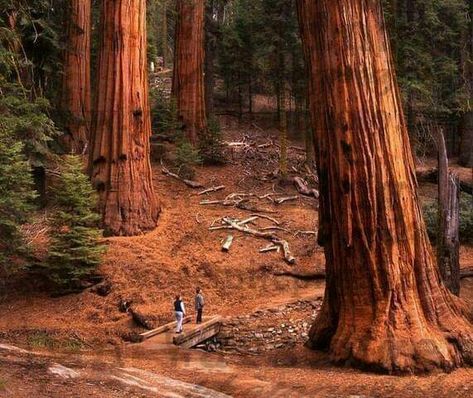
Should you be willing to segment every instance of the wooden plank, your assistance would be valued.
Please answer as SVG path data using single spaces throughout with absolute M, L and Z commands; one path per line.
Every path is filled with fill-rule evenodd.
M 150 338 L 159 334 L 164 333 L 177 327 L 177 323 L 178 322 L 174 321 L 167 324 L 161 326 L 155 329 L 142 333 L 139 335 L 141 340 L 142 341 Z M 188 316 L 183 319 L 183 324 L 188 323 L 192 320 L 192 316 Z
M 173 339 L 173 343 L 183 348 L 191 348 L 204 341 L 214 336 L 219 333 L 221 327 L 222 317 L 218 316 L 210 320 L 201 324 L 195 329 L 187 333 L 184 333 L 174 337 Z

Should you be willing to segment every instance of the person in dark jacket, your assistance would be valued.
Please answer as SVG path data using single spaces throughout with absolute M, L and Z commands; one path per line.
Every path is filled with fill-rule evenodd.
M 195 308 L 197 315 L 196 319 L 196 323 L 199 324 L 202 322 L 202 317 L 204 305 L 204 298 L 202 292 L 200 288 L 196 288 L 195 304 Z
M 183 329 L 183 320 L 186 313 L 184 304 L 180 295 L 175 296 L 174 306 L 174 310 L 177 324 L 176 329 L 176 333 L 182 333 Z

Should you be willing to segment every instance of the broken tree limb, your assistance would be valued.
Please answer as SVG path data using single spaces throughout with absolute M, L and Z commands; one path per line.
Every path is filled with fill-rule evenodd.
M 300 177 L 294 177 L 293 180 L 294 183 L 298 192 L 303 195 L 310 196 L 311 196 L 317 199 L 319 196 L 319 192 L 315 189 L 313 189 L 309 188 L 308 184 L 305 180 Z
M 274 199 L 274 203 L 279 204 L 281 204 L 288 201 L 297 200 L 299 197 L 296 195 L 292 196 L 291 196 L 276 198 Z
M 273 244 L 270 244 L 265 247 L 259 250 L 260 253 L 264 253 L 272 251 L 279 251 L 280 248 L 281 247 Z
M 196 194 L 199 195 L 203 195 L 208 193 L 215 192 L 225 189 L 225 185 L 219 185 L 221 186 L 217 186 L 206 189 Z
M 288 264 L 293 264 L 295 263 L 295 259 L 291 252 L 289 248 L 289 245 L 287 241 L 278 239 L 273 239 L 272 241 L 275 245 L 279 245 L 282 248 L 284 256 L 285 259 Z
M 228 252 L 234 240 L 233 235 L 228 235 L 225 240 L 222 246 L 222 251 L 227 252 Z
M 182 178 L 178 175 L 174 173 L 169 170 L 163 165 L 162 166 L 162 170 L 163 174 L 167 175 L 185 183 L 188 186 L 194 189 L 199 188 L 204 188 L 204 186 L 198 182 Z
M 255 216 L 252 216 L 248 218 L 237 223 L 240 225 L 245 225 L 249 223 L 251 223 L 259 218 Z
M 274 218 L 263 214 L 252 214 L 249 216 L 252 216 L 260 218 L 266 219 L 273 222 L 274 224 L 279 225 L 280 225 L 280 222 Z

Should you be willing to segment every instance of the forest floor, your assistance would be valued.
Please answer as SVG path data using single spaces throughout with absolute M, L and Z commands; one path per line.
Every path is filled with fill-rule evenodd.
M 0 342 L 22 347 L 26 352 L 0 347 L 0 396 L 74 397 L 91 396 L 115 397 L 154 396 L 165 396 L 163 385 L 182 391 L 182 397 L 198 396 L 199 385 L 237 397 L 423 397 L 473 397 L 473 369 L 464 369 L 448 374 L 413 377 L 380 376 L 331 366 L 324 354 L 310 351 L 303 346 L 303 336 L 318 307 L 308 303 L 320 300 L 323 294 L 324 281 L 308 281 L 274 274 L 281 271 L 307 273 L 324 269 L 323 249 L 317 246 L 315 235 L 300 232 L 317 230 L 317 202 L 314 198 L 298 195 L 293 183 L 279 184 L 272 174 L 278 167 L 276 130 L 264 130 L 251 123 L 239 125 L 233 118 L 222 118 L 224 137 L 229 149 L 229 162 L 224 166 L 198 167 L 195 179 L 207 188 L 224 185 L 223 190 L 202 195 L 196 194 L 203 189 L 191 189 L 182 182 L 162 173 L 160 165 L 154 164 L 154 180 L 162 211 L 157 228 L 144 236 L 107 238 L 108 252 L 100 269 L 111 289 L 104 297 L 91 289 L 79 294 L 51 299 L 35 280 L 15 279 L 6 286 L 1 298 Z M 133 309 L 146 316 L 152 324 L 159 325 L 172 320 L 171 304 L 175 294 L 181 293 L 191 313 L 195 286 L 202 287 L 207 302 L 206 313 L 223 315 L 232 322 L 238 322 L 237 333 L 262 342 L 246 350 L 242 341 L 235 342 L 234 350 L 211 354 L 195 350 L 151 351 L 123 341 L 133 332 L 142 332 L 128 314 L 119 311 L 120 300 L 131 301 Z M 271 217 L 279 222 L 276 234 L 287 241 L 296 260 L 296 265 L 288 265 L 280 252 L 259 253 L 260 249 L 268 245 L 267 240 L 229 230 L 208 230 L 212 226 L 220 226 L 223 216 L 243 220 L 256 213 Z M 290 141 L 290 176 L 302 176 L 310 181 L 311 177 L 303 165 L 305 156 L 300 139 Z M 38 248 L 38 255 L 47 243 L 43 212 L 31 224 L 30 233 Z M 233 193 L 252 194 L 242 206 L 202 205 L 203 200 L 221 200 Z M 421 200 L 433 200 L 436 190 L 435 184 L 423 184 L 420 188 Z M 462 266 L 473 266 L 473 247 L 461 247 Z M 463 279 L 463 296 L 473 300 L 473 279 Z M 228 253 L 221 250 L 222 242 L 231 231 L 235 240 Z M 254 219 L 254 229 L 276 225 L 267 218 Z M 295 195 L 297 199 L 277 205 L 270 200 Z M 284 336 L 267 345 L 265 333 L 279 334 Z M 158 375 L 193 384 L 176 386 L 168 379 L 157 380 Z M 54 371 L 55 363 L 73 369 L 76 373 Z M 150 374 L 132 375 L 136 371 L 153 372 L 153 382 Z M 307 300 L 299 306 L 287 304 L 301 299 Z M 467 178 L 470 170 L 457 168 Z M 128 368 L 126 377 L 118 373 Z M 203 396 L 214 396 L 208 390 Z

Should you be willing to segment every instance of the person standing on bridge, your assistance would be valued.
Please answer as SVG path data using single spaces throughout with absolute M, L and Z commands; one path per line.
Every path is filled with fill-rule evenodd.
M 183 329 L 183 320 L 186 313 L 184 304 L 182 300 L 181 295 L 177 295 L 174 302 L 174 308 L 176 319 L 177 324 L 176 329 L 176 333 L 182 333 Z
M 196 288 L 195 304 L 195 308 L 197 315 L 196 319 L 196 323 L 198 324 L 202 323 L 202 317 L 204 305 L 204 298 L 202 292 L 200 288 Z

